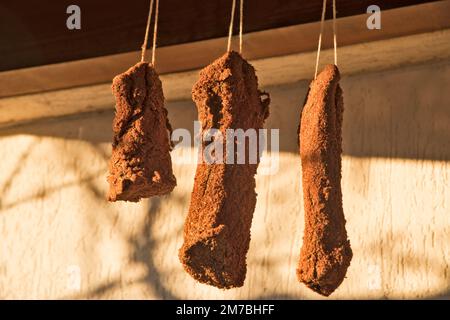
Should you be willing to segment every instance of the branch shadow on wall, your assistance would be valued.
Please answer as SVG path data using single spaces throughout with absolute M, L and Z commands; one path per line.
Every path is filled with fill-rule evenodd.
M 411 293 L 429 292 L 422 298 L 427 299 L 439 299 L 450 300 L 450 286 L 446 286 L 442 283 L 448 279 L 448 266 L 446 262 L 444 253 L 439 250 L 434 250 L 433 246 L 428 247 L 425 255 L 420 253 L 414 252 L 414 246 L 406 245 L 408 239 L 412 239 L 414 235 L 406 228 L 405 231 L 389 232 L 383 234 L 373 240 L 365 249 L 372 257 L 377 257 L 381 263 L 379 264 L 380 268 L 381 288 L 384 294 L 389 291 L 394 296 L 398 294 L 394 288 L 396 287 L 395 281 L 392 277 L 392 273 L 397 274 L 403 274 L 403 281 L 410 281 L 424 287 L 421 289 L 411 289 Z M 445 227 L 440 230 L 433 230 L 434 237 L 441 243 L 441 246 L 450 241 L 450 236 Z M 432 287 L 427 287 L 429 282 L 424 283 L 422 275 L 427 274 L 427 279 L 439 279 L 439 290 Z M 420 280 L 412 279 L 404 274 L 409 274 L 413 277 L 421 278 Z M 384 274 L 391 274 L 387 280 Z M 385 296 L 384 299 L 390 299 Z M 406 296 L 409 292 L 405 292 Z M 385 269 L 387 265 L 388 269 Z
M 405 78 L 403 71 L 394 71 L 370 75 L 367 80 L 367 84 L 360 84 L 363 80 L 357 76 L 343 81 L 343 86 L 346 99 L 346 112 L 344 122 L 344 154 L 357 157 L 379 157 L 436 160 L 450 161 L 450 140 L 445 138 L 450 136 L 450 110 L 446 104 L 442 83 L 449 83 L 440 78 L 435 78 L 419 68 L 407 71 L 411 82 L 403 84 L 400 80 Z M 46 119 L 28 125 L 1 130 L 0 137 L 20 134 L 86 141 L 101 150 L 100 145 L 111 141 L 111 123 L 114 115 L 112 111 L 97 112 L 57 119 Z M 159 298 L 168 299 L 175 299 L 179 297 L 161 282 L 160 270 L 152 254 L 157 246 L 161 245 L 151 234 L 160 204 L 160 198 L 154 198 L 149 201 L 148 212 L 145 221 L 135 235 L 131 236 L 122 233 L 130 248 L 129 261 L 144 266 L 145 274 L 134 282 L 143 284 Z M 274 93 L 272 97 L 272 115 L 268 121 L 267 128 L 280 128 L 280 151 L 298 153 L 296 132 L 301 108 L 306 92 L 307 82 L 285 86 Z M 169 116 L 174 128 L 188 128 L 193 138 L 193 122 L 196 118 L 196 111 L 192 104 L 188 109 L 185 103 L 174 102 L 169 104 Z M 105 283 L 98 284 L 78 297 L 86 298 L 106 295 L 121 285 L 121 279 L 114 279 Z M 95 175 L 73 183 L 85 183 L 99 201 L 104 201 L 104 193 L 89 181 L 99 176 Z M 292 297 L 284 295 L 273 295 L 269 294 L 254 298 L 287 299 Z M 431 298 L 447 298 L 450 294 L 449 289 L 445 290 Z M 386 78 L 386 86 L 374 87 L 380 78 Z M 187 199 L 168 196 L 167 201 L 187 201 Z M 383 91 L 394 84 L 398 84 L 397 89 L 388 91 L 388 97 Z M 10 173 L 10 177 L 5 181 L 12 181 L 20 165 Z M 63 189 L 65 185 L 54 186 L 51 192 Z M 399 96 L 409 95 L 407 104 Z M 353 95 L 352 90 L 359 90 L 363 93 Z M 104 152 L 103 157 L 106 162 L 109 155 Z M 35 194 L 36 197 L 45 197 L 46 195 Z M 413 82 L 417 80 L 417 85 L 410 87 Z M 392 95 L 398 91 L 398 96 Z
M 177 201 L 182 202 L 187 200 L 170 195 L 162 197 L 155 197 L 148 200 L 148 208 L 144 222 L 142 223 L 137 232 L 130 236 L 123 229 L 121 232 L 129 247 L 128 263 L 132 265 L 136 264 L 144 267 L 145 271 L 143 276 L 139 277 L 126 285 L 132 286 L 137 285 L 143 285 L 148 292 L 157 299 L 175 300 L 185 298 L 180 296 L 163 281 L 173 275 L 170 270 L 165 270 L 155 258 L 155 251 L 161 250 L 160 246 L 167 246 L 166 242 L 158 240 L 152 233 L 155 228 L 155 222 L 161 218 L 160 214 L 167 214 L 160 210 L 162 201 Z M 120 278 L 116 278 L 109 281 L 94 285 L 86 291 L 69 298 L 92 298 L 96 299 L 106 297 L 111 293 L 118 289 L 123 290 L 123 284 Z M 286 294 L 271 294 L 270 291 L 262 295 L 255 295 L 252 299 L 295 299 L 299 298 Z M 170 230 L 169 238 L 178 236 L 182 233 L 181 229 L 176 228 Z M 95 196 L 101 192 L 96 189 L 95 185 L 90 185 L 89 188 Z M 267 262 L 263 264 L 267 267 Z
M 128 235 L 121 229 L 122 235 L 129 246 L 129 250 L 128 263 L 144 266 L 145 270 L 144 275 L 132 281 L 129 285 L 137 285 L 141 284 L 145 286 L 147 291 L 151 292 L 157 299 L 168 299 L 172 300 L 178 298 L 173 291 L 169 288 L 161 281 L 163 277 L 160 275 L 161 271 L 157 266 L 152 253 L 157 245 L 164 245 L 156 240 L 151 233 L 153 229 L 153 223 L 160 207 L 161 197 L 154 197 L 148 201 L 149 205 L 148 211 L 146 215 L 144 223 L 140 227 L 138 232 L 133 235 Z M 101 298 L 111 292 L 122 287 L 121 279 L 117 278 L 103 283 L 97 284 L 75 297 L 77 298 Z M 165 200 L 178 201 L 168 195 Z M 173 230 L 174 234 L 180 230 Z

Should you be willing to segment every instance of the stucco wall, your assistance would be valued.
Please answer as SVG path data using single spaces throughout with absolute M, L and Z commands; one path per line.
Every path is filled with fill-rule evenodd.
M 300 160 L 297 152 L 296 135 L 300 109 L 308 84 L 303 82 L 266 88 L 272 95 L 271 115 L 267 127 L 280 129 L 280 170 L 276 175 L 257 176 L 258 200 L 253 222 L 246 283 L 243 288 L 224 291 L 196 283 L 183 270 L 177 258 L 177 252 L 182 242 L 182 228 L 193 183 L 195 165 L 179 163 L 181 159 L 194 153 L 190 148 L 173 151 L 178 186 L 171 195 L 138 204 L 105 202 L 107 163 L 110 152 L 112 111 L 77 115 L 69 118 L 42 121 L 0 131 L 0 149 L 2 153 L 0 164 L 0 298 L 293 298 L 298 299 L 321 298 L 297 282 L 295 273 L 303 232 L 303 209 L 300 175 Z M 342 80 L 345 102 L 344 129 L 343 196 L 348 231 L 354 254 L 347 278 L 331 298 L 450 298 L 450 90 L 450 62 L 444 62 L 347 77 Z M 174 127 L 192 128 L 197 113 L 191 100 L 168 103 L 169 116 Z

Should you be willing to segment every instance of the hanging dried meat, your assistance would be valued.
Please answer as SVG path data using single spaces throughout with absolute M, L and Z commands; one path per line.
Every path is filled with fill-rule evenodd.
M 346 222 L 343 211 L 341 185 L 341 164 L 342 142 L 341 132 L 343 116 L 343 102 L 342 91 L 339 85 L 340 75 L 337 67 L 333 65 L 327 65 L 312 83 L 301 116 L 301 122 L 299 130 L 300 148 L 305 216 L 305 227 L 303 241 L 297 273 L 298 279 L 316 292 L 325 296 L 330 295 L 343 281 L 352 257 L 352 252 L 345 227 Z
M 243 285 L 246 274 L 246 255 L 249 248 L 251 222 L 256 203 L 255 176 L 259 161 L 259 155 L 254 164 L 249 164 L 247 152 L 245 164 L 228 164 L 230 157 L 235 158 L 237 149 L 235 144 L 234 153 L 228 155 L 224 152 L 226 158 L 225 163 L 199 163 L 197 167 L 190 206 L 184 229 L 184 243 L 179 253 L 179 257 L 186 271 L 198 281 L 221 288 L 239 287 Z M 193 88 L 193 99 L 196 103 L 202 127 L 202 134 L 213 128 L 219 129 L 226 145 L 226 129 L 260 129 L 268 115 L 269 97 L 257 89 L 257 78 L 253 67 L 236 52 L 228 52 L 201 71 L 200 78 Z M 206 147 L 208 143 L 202 141 L 202 148 Z M 246 141 L 246 152 L 251 149 Z
M 171 129 L 167 117 L 167 111 L 164 107 L 164 99 L 161 82 L 154 68 L 146 62 L 140 62 L 124 73 L 114 77 L 112 89 L 116 102 L 116 111 L 113 126 L 113 135 L 112 154 L 109 167 L 110 174 L 108 180 L 110 186 L 108 199 L 112 201 L 123 200 L 136 202 L 143 198 L 166 194 L 172 191 L 176 184 L 176 180 L 172 172 L 170 152 L 171 147 L 169 137 Z

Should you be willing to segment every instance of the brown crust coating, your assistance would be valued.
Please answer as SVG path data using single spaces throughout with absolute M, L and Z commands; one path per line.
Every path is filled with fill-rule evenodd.
M 305 217 L 305 227 L 303 241 L 297 273 L 298 279 L 316 292 L 325 296 L 330 295 L 343 281 L 352 257 L 352 252 L 345 228 L 345 219 L 342 206 L 341 177 L 341 169 L 343 104 L 342 91 L 338 83 L 340 78 L 338 67 L 328 64 L 311 84 L 307 99 L 301 115 L 300 136 L 300 150 L 302 165 L 302 175 Z
M 221 288 L 239 287 L 243 285 L 246 274 L 246 255 L 249 247 L 251 223 L 256 203 L 255 176 L 258 164 L 249 164 L 246 160 L 246 164 L 216 164 L 198 163 L 190 206 L 184 229 L 184 243 L 179 252 L 179 257 L 186 271 L 198 281 Z M 207 129 L 215 128 L 221 131 L 224 141 L 226 141 L 226 129 L 260 129 L 268 115 L 269 96 L 259 91 L 254 68 L 236 52 L 229 52 L 202 70 L 198 81 L 193 88 L 193 99 L 196 103 L 202 127 L 202 135 Z M 208 144 L 202 144 L 203 148 Z
M 176 184 L 176 180 L 173 174 L 170 153 L 169 133 L 171 129 L 167 117 L 167 111 L 164 107 L 164 99 L 161 82 L 158 75 L 152 66 L 146 62 L 140 62 L 125 72 L 113 78 L 112 90 L 116 101 L 116 111 L 113 123 L 113 134 L 112 155 L 110 160 L 108 181 L 110 186 L 108 200 L 112 201 L 123 200 L 136 202 L 143 198 L 166 194 L 172 191 Z

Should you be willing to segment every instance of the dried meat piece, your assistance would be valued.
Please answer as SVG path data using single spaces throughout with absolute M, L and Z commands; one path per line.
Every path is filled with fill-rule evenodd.
M 113 123 L 113 132 L 112 155 L 110 160 L 108 181 L 110 186 L 108 200 L 112 201 L 123 200 L 136 202 L 143 198 L 166 194 L 172 191 L 176 184 L 176 180 L 173 174 L 170 153 L 171 146 L 169 137 L 171 129 L 167 117 L 167 111 L 164 106 L 164 99 L 161 82 L 155 70 L 149 63 L 140 62 L 125 72 L 115 77 L 113 81 L 112 89 L 116 102 L 116 111 Z
M 254 164 L 249 164 L 248 139 L 246 145 L 246 164 L 225 164 L 230 162 L 209 164 L 205 162 L 198 164 L 196 172 L 190 206 L 184 229 L 184 243 L 179 252 L 179 257 L 186 271 L 198 281 L 221 288 L 239 287 L 243 285 L 246 274 L 246 255 L 249 248 L 251 222 L 256 203 L 255 176 L 259 161 L 259 155 Z M 200 78 L 193 88 L 193 99 L 196 103 L 202 127 L 202 135 L 212 128 L 219 129 L 226 145 L 226 129 L 260 129 L 268 115 L 269 96 L 257 89 L 257 78 L 253 67 L 236 52 L 228 52 L 201 71 Z M 235 144 L 234 152 L 228 156 L 235 158 L 237 149 Z M 202 148 L 206 147 L 207 143 L 202 141 Z M 229 159 L 225 152 L 225 159 Z
M 333 65 L 327 65 L 312 83 L 301 116 L 301 122 L 299 131 L 300 148 L 305 216 L 305 227 L 303 241 L 297 273 L 298 279 L 314 291 L 325 296 L 330 295 L 343 281 L 352 257 L 352 252 L 345 227 L 345 220 L 342 203 L 341 180 L 341 164 L 342 142 L 341 132 L 343 116 L 343 102 L 342 91 L 339 85 L 340 75 L 337 67 Z

